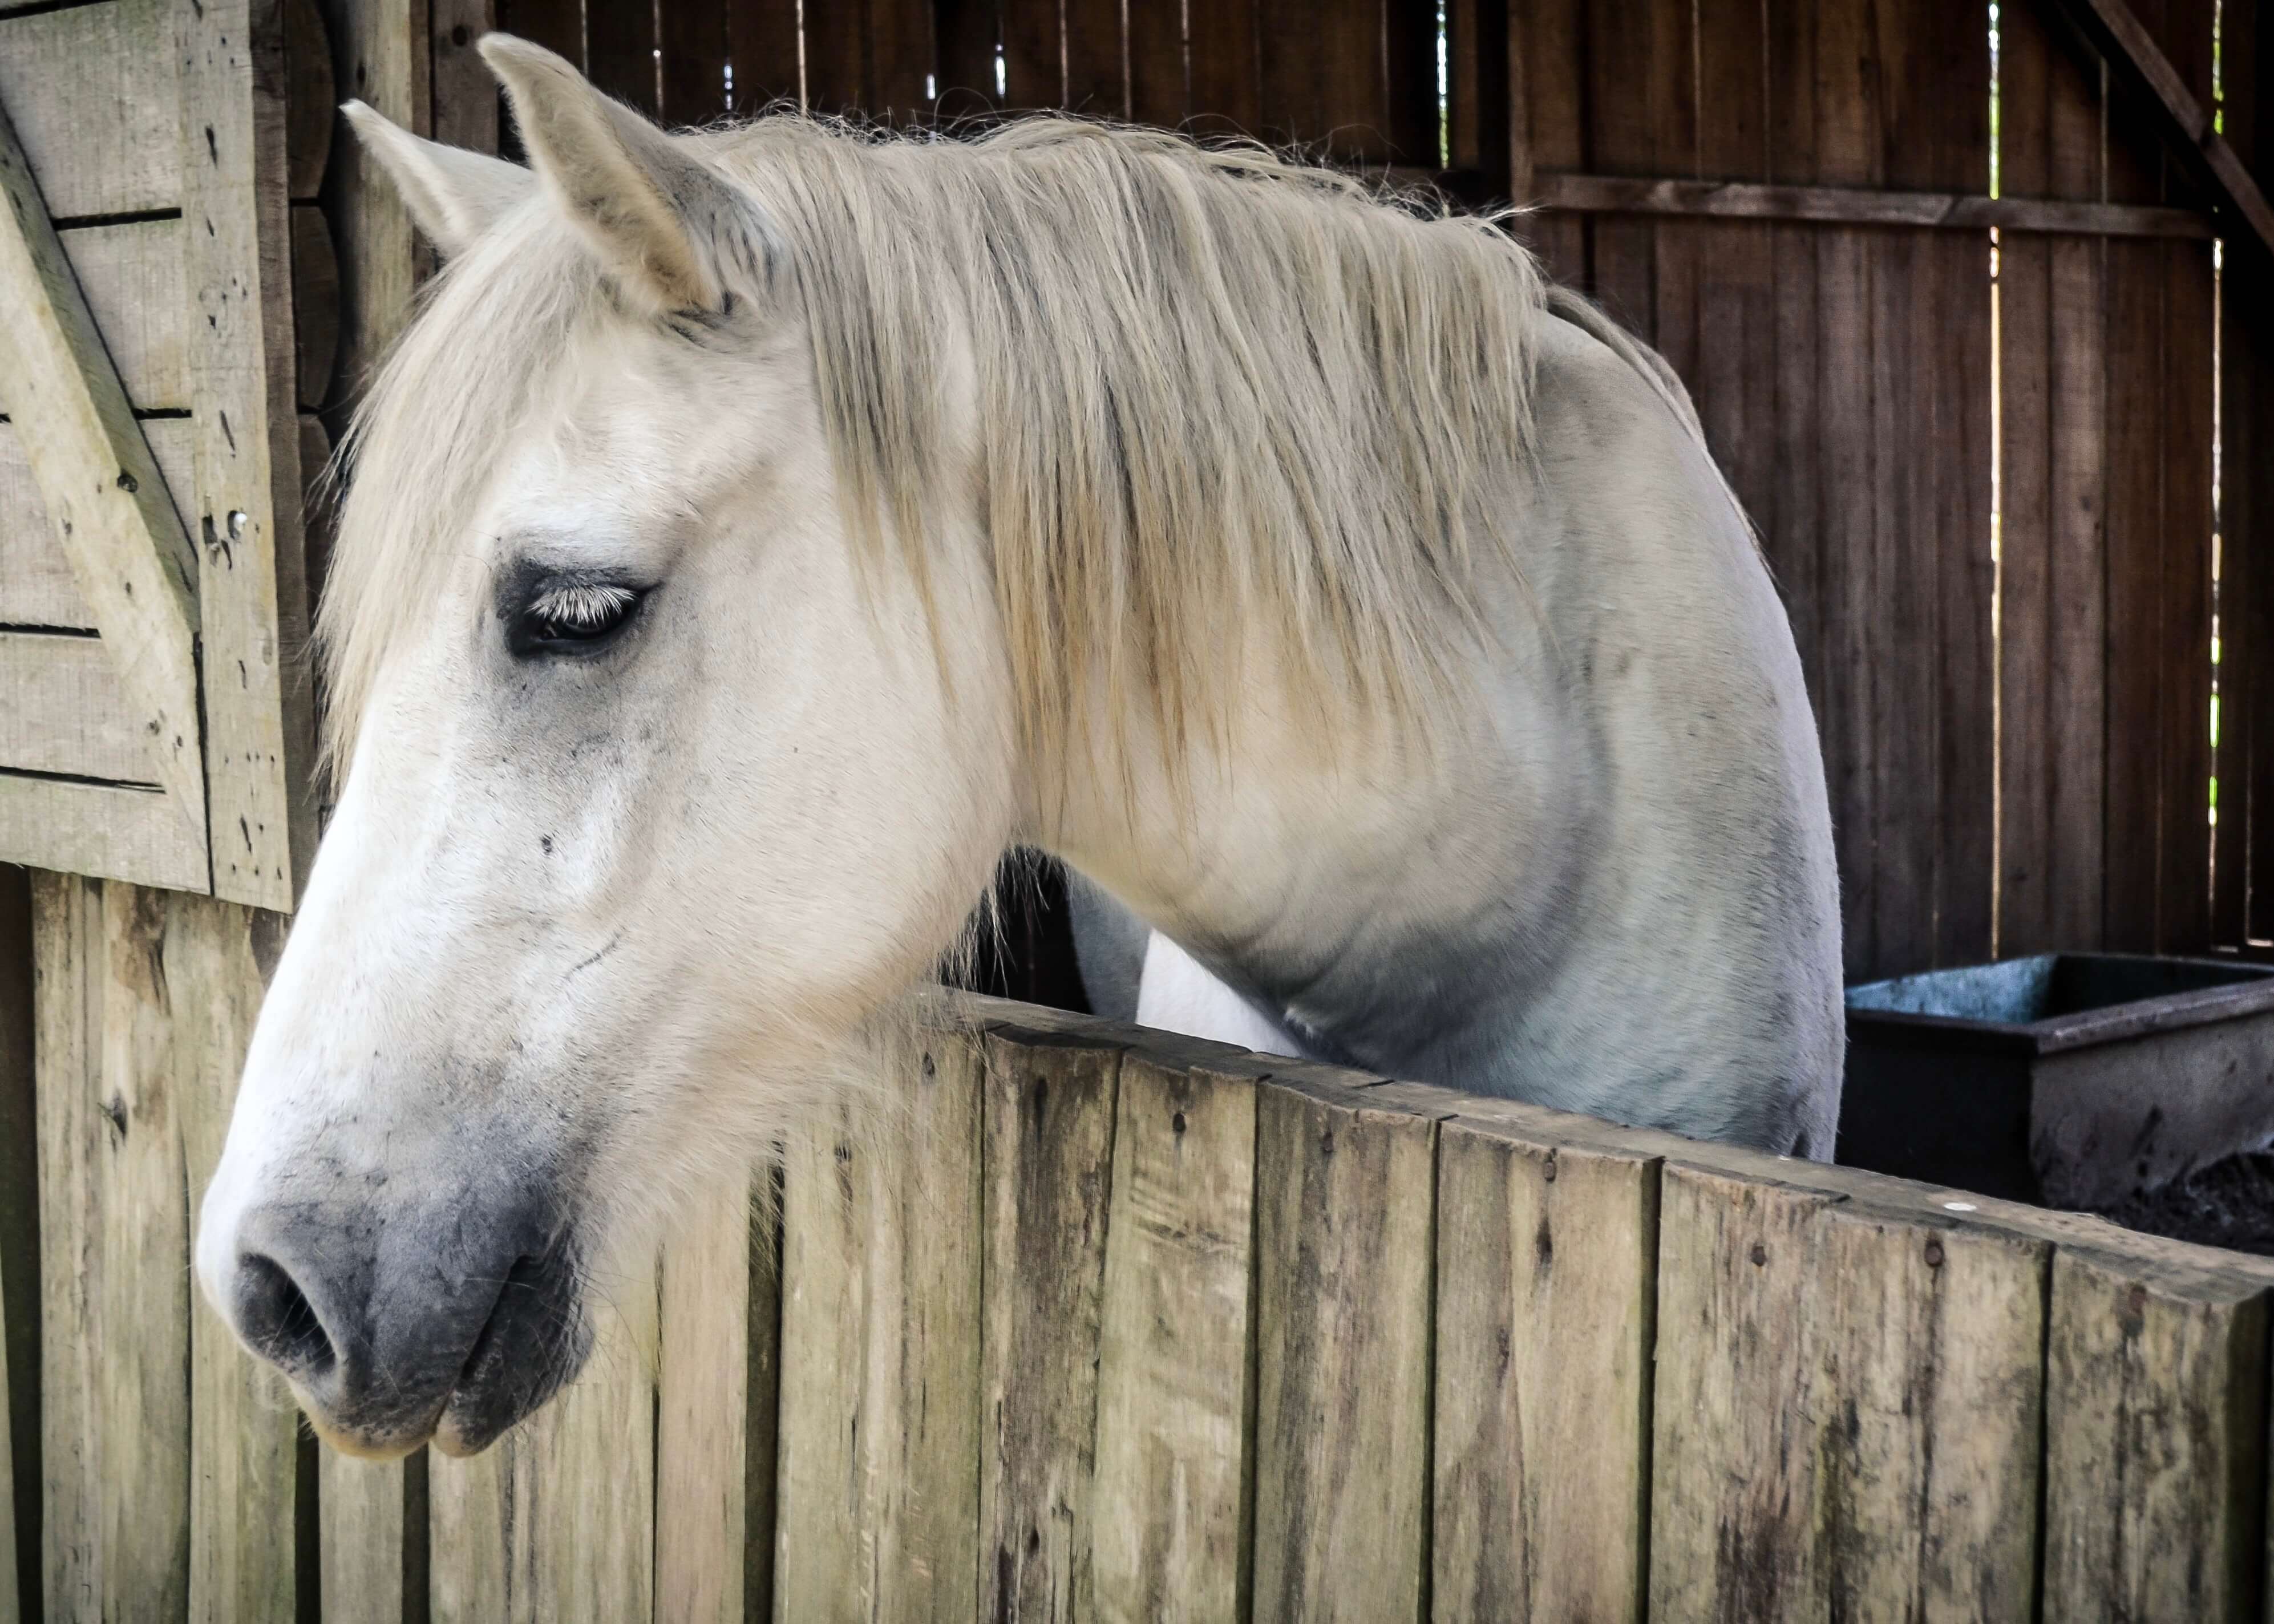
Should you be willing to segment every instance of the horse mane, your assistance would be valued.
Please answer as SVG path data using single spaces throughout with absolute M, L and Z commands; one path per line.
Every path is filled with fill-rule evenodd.
M 1322 733 L 1354 714 L 1424 719 L 1468 629 L 1482 625 L 1471 592 L 1478 549 L 1505 546 L 1484 505 L 1529 444 L 1533 351 L 1547 296 L 1534 258 L 1492 217 L 1465 216 L 1248 145 L 1205 147 L 1168 132 L 1047 116 L 1014 121 L 970 140 L 869 130 L 778 112 L 735 128 L 681 136 L 758 202 L 787 245 L 776 280 L 802 320 L 845 514 L 858 545 L 900 547 L 922 581 L 931 514 L 977 508 L 989 541 L 1022 736 L 1032 748 L 1065 749 L 1087 718 L 1148 710 L 1171 740 L 1224 718 L 1240 691 L 1239 650 L 1260 626 L 1304 676 L 1357 707 L 1319 713 Z M 520 205 L 434 281 L 358 415 L 343 453 L 356 467 L 320 620 L 334 773 L 342 771 L 386 651 L 430 609 L 487 478 L 501 433 L 523 419 L 588 325 L 628 317 L 549 199 Z M 976 368 L 976 407 L 944 397 L 940 381 L 962 352 Z

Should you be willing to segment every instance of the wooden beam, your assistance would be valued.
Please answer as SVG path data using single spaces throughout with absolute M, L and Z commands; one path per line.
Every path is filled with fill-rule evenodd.
M 314 851 L 312 694 L 291 664 L 308 639 L 288 169 L 285 35 L 278 14 L 248 0 L 205 0 L 176 8 L 180 85 L 184 271 L 193 317 L 189 320 L 196 477 L 189 508 L 205 548 L 200 621 L 206 660 L 207 780 L 211 803 L 213 886 L 217 896 L 289 913 Z
M 1537 177 L 1536 202 L 1542 209 L 1585 214 L 1629 214 L 1805 222 L 2123 237 L 2209 238 L 2218 234 L 2214 221 L 2199 211 L 2179 208 L 1840 187 L 1772 185 L 1559 173 Z
M 2228 232 L 2246 234 L 2269 258 L 2274 258 L 2274 208 L 2218 130 L 2210 113 L 2196 101 L 2176 69 L 2123 0 L 2048 0 L 2055 11 L 2076 26 L 2105 59 L 2115 76 L 2157 107 L 2168 126 L 2167 134 L 2216 195 L 2221 214 L 2233 217 Z
M 197 561 L 55 229 L 4 108 L 0 110 L 0 401 L 21 433 L 27 458 L 84 599 L 102 630 L 150 744 L 154 772 L 203 846 L 207 804 L 197 700 Z

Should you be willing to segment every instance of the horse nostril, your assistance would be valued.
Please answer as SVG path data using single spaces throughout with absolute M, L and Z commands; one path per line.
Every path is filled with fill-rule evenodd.
M 308 1299 L 287 1269 L 266 1254 L 249 1254 L 240 1258 L 237 1297 L 239 1332 L 252 1350 L 292 1376 L 306 1379 L 320 1378 L 330 1370 L 336 1357 L 331 1342 Z

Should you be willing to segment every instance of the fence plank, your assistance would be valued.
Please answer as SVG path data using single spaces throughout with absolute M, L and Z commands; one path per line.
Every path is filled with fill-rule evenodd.
M 408 319 L 414 289 L 430 258 L 414 237 L 407 210 L 357 140 L 337 140 L 324 204 L 340 266 L 343 303 L 335 372 L 353 387 L 360 387 Z M 420 132 L 432 127 L 432 55 L 429 0 L 330 0 L 327 11 L 335 84 L 406 129 Z
M 2046 1392 L 2047 1472 L 2044 1615 L 2235 1620 L 2257 1618 L 2265 1534 L 2268 1287 L 2263 1274 L 2174 1261 L 2159 1264 L 2118 1257 L 2064 1246 L 2053 1259 Z
M 1439 1138 L 1432 1617 L 1439 1620 L 1640 1620 L 1645 1602 L 1652 1355 L 1656 1307 L 1659 1158 L 1645 1153 L 1570 1143 L 1568 1126 L 1517 1108 L 1476 1101 L 1475 1112 L 1442 1124 Z
M 738 1184 L 672 1241 L 663 1257 L 657 1451 L 656 1609 L 658 1620 L 695 1623 L 771 1617 L 779 1318 L 777 1214 L 772 1199 L 755 1204 L 749 1186 Z
M 1252 1079 L 1177 1065 L 1132 1052 L 1121 1064 L 1101 1321 L 1093 1525 L 1094 1616 L 1112 1620 L 1235 1618 L 1246 1594 L 1252 1545 L 1255 1086 Z
M 1000 1029 L 988 1037 L 982 1128 L 987 1206 L 983 1274 L 983 1459 L 980 1493 L 981 1617 L 1064 1620 L 1089 1585 L 1096 1387 L 1119 1050 L 1080 1037 Z
M 653 1273 L 637 1271 L 602 1283 L 587 1304 L 596 1321 L 594 1347 L 584 1372 L 560 1395 L 480 1455 L 466 1462 L 430 1457 L 431 1553 L 435 1617 L 538 1624 L 570 1617 L 633 1620 L 651 1617 L 654 1541 L 654 1355 L 658 1304 Z
M 176 207 L 179 201 L 179 139 L 172 58 L 171 8 L 167 0 L 106 0 L 98 4 L 0 19 L 0 106 L 13 123 L 51 216 L 67 220 Z
M 943 1031 L 927 1035 L 907 1062 L 906 1119 L 856 1132 L 847 1122 L 794 1153 L 785 1180 L 782 1464 L 775 1617 L 781 1619 L 945 1620 L 971 1617 L 977 1584 L 982 1209 L 979 1134 L 982 1056 L 972 1040 Z
M 358 1460 L 324 1447 L 317 1461 L 321 1624 L 409 1624 L 427 1616 L 426 1455 L 422 1452 L 405 1462 L 379 1462 Z
M 162 944 L 164 909 L 158 891 L 43 873 L 35 879 L 34 955 L 42 1256 L 42 1387 L 45 1417 L 44 1597 L 50 1613 L 64 1616 L 185 1616 L 189 1599 L 188 1227 Z
M 860 1617 L 862 1580 L 868 1570 L 862 1553 L 861 1392 L 866 1368 L 861 1347 L 872 1177 L 840 1123 L 794 1139 L 786 1153 L 783 1175 L 782 1329 L 773 1618 L 780 1624 Z
M 1653 1618 L 1741 1620 L 1815 1618 L 1826 1611 L 1826 1583 L 1815 1507 L 1819 1488 L 1811 1417 L 1820 1402 L 1809 1333 L 1811 1282 L 1818 1278 L 1814 1219 L 1834 1198 L 1815 1190 L 1669 1164 L 1662 1180 L 1650 1551 Z
M 299 1569 L 304 1549 L 312 1555 L 315 1507 L 305 1496 L 314 1486 L 313 1439 L 302 1440 L 297 1407 L 275 1377 L 245 1354 L 225 1323 L 200 1297 L 190 1321 L 190 1620 L 221 1624 L 297 1619 L 301 1586 L 315 1587 L 318 1574 Z M 174 1016 L 175 1071 L 189 1192 L 200 1195 L 217 1169 L 267 974 L 282 944 L 284 919 L 207 898 L 168 898 L 162 957 Z
M 1958 1623 L 1987 1618 L 2029 1618 L 2035 1596 L 2045 1291 L 2051 1247 L 2041 1240 L 1973 1228 L 1867 1203 L 1842 1203 L 1824 1214 L 1812 1312 L 1822 1344 L 1818 1433 L 1823 1464 L 1826 1579 L 1834 1618 Z
M 1257 1103 L 1258 1398 L 1254 1617 L 1261 1624 L 1292 1619 L 1387 1620 L 1420 1617 L 1427 1581 L 1429 1367 L 1434 1249 L 1434 1123 L 1421 1116 L 1367 1106 L 1363 1092 L 1282 1077 L 1261 1085 Z

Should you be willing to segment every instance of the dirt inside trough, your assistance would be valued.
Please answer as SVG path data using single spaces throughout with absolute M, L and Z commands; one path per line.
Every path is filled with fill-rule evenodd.
M 2208 1165 L 2099 1214 L 2125 1227 L 2142 1232 L 2274 1258 L 2274 1149 L 2239 1154 Z

